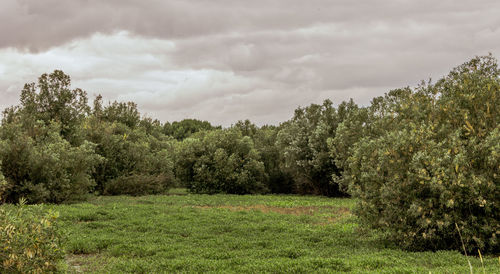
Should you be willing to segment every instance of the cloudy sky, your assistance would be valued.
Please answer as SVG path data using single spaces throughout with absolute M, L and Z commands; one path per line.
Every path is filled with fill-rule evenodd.
M 371 99 L 394 88 L 417 85 L 421 80 L 441 77 L 454 67 L 477 55 L 491 54 L 500 58 L 500 1 L 369 0 L 361 1 L 339 0 L 44 0 L 0 0 L 0 109 L 16 104 L 23 84 L 35 81 L 40 74 L 60 69 L 71 76 L 73 86 L 85 89 L 91 98 L 101 93 L 106 101 L 135 101 L 144 115 L 166 121 L 195 118 L 226 126 L 246 117 L 258 124 L 276 124 L 291 117 L 295 108 L 330 99 L 335 103 L 352 98 L 360 104 L 367 105 Z

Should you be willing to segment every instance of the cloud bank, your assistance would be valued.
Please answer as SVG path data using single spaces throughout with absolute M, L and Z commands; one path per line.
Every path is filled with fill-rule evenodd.
M 496 1 L 405 1 L 289 0 L 267 1 L 201 0 L 142 1 L 122 0 L 78 0 L 72 1 L 2 0 L 0 11 L 0 108 L 16 104 L 23 83 L 35 81 L 41 73 L 61 69 L 72 77 L 73 86 L 85 89 L 91 95 L 103 94 L 105 100 L 136 101 L 144 114 L 165 121 L 196 118 L 227 126 L 246 117 L 259 124 L 275 124 L 290 118 L 295 108 L 330 98 L 335 104 L 353 97 L 358 103 L 368 104 L 372 97 L 381 95 L 391 89 L 416 84 L 423 80 L 440 77 L 453 67 L 476 55 L 491 53 L 500 57 L 500 3 Z

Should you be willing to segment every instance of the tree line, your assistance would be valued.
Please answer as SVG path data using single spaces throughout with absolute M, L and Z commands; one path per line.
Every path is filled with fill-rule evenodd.
M 81 200 L 90 195 L 138 195 L 163 193 L 173 186 L 184 186 L 194 193 L 218 193 L 241 194 L 286 193 L 322 195 L 334 197 L 352 196 L 358 199 L 356 212 L 362 223 L 383 230 L 403 247 L 414 250 L 462 249 L 461 239 L 456 236 L 458 229 L 468 251 L 479 248 L 485 252 L 498 252 L 500 232 L 500 176 L 500 72 L 495 58 L 490 55 L 471 59 L 434 83 L 424 82 L 417 87 L 396 89 L 372 100 L 370 106 L 359 106 L 352 100 L 342 102 L 335 107 L 332 101 L 297 108 L 292 118 L 276 126 L 257 126 L 248 120 L 238 122 L 228 128 L 213 126 L 209 122 L 191 119 L 168 123 L 141 116 L 135 102 L 104 103 L 100 95 L 90 105 L 86 91 L 71 88 L 70 77 L 61 71 L 41 75 L 37 83 L 25 84 L 20 96 L 20 105 L 4 109 L 0 132 L 0 201 L 14 203 L 22 197 L 31 203 L 60 203 Z

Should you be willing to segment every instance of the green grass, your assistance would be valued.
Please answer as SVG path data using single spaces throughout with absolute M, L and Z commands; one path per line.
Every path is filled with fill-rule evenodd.
M 60 222 L 67 236 L 65 247 L 68 255 L 66 259 L 71 272 L 95 272 L 100 273 L 225 272 L 250 273 L 264 272 L 281 273 L 341 272 L 370 273 L 468 273 L 469 269 L 466 257 L 455 251 L 425 252 L 405 252 L 385 242 L 373 231 L 360 228 L 355 217 L 350 212 L 356 201 L 349 199 L 335 199 L 322 197 L 279 195 L 249 195 L 245 196 L 229 195 L 193 195 L 176 189 L 172 195 L 136 197 L 97 197 L 86 203 L 67 205 L 49 206 L 60 212 Z M 485 273 L 498 273 L 500 266 L 497 258 L 489 257 L 485 259 Z M 482 273 L 481 263 L 478 258 L 471 257 L 475 272 Z

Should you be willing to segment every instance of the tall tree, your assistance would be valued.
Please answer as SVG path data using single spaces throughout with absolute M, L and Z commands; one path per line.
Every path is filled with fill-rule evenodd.
M 16 121 L 21 122 L 28 131 L 34 128 L 36 121 L 43 121 L 46 126 L 55 121 L 60 127 L 59 131 L 64 138 L 74 145 L 83 141 L 79 135 L 80 126 L 83 120 L 90 110 L 86 92 L 81 89 L 71 89 L 71 81 L 70 77 L 60 70 L 56 70 L 50 74 L 42 74 L 39 78 L 37 84 L 33 83 L 25 84 L 20 97 L 20 106 L 8 108 L 4 112 L 3 122 L 7 123 Z

